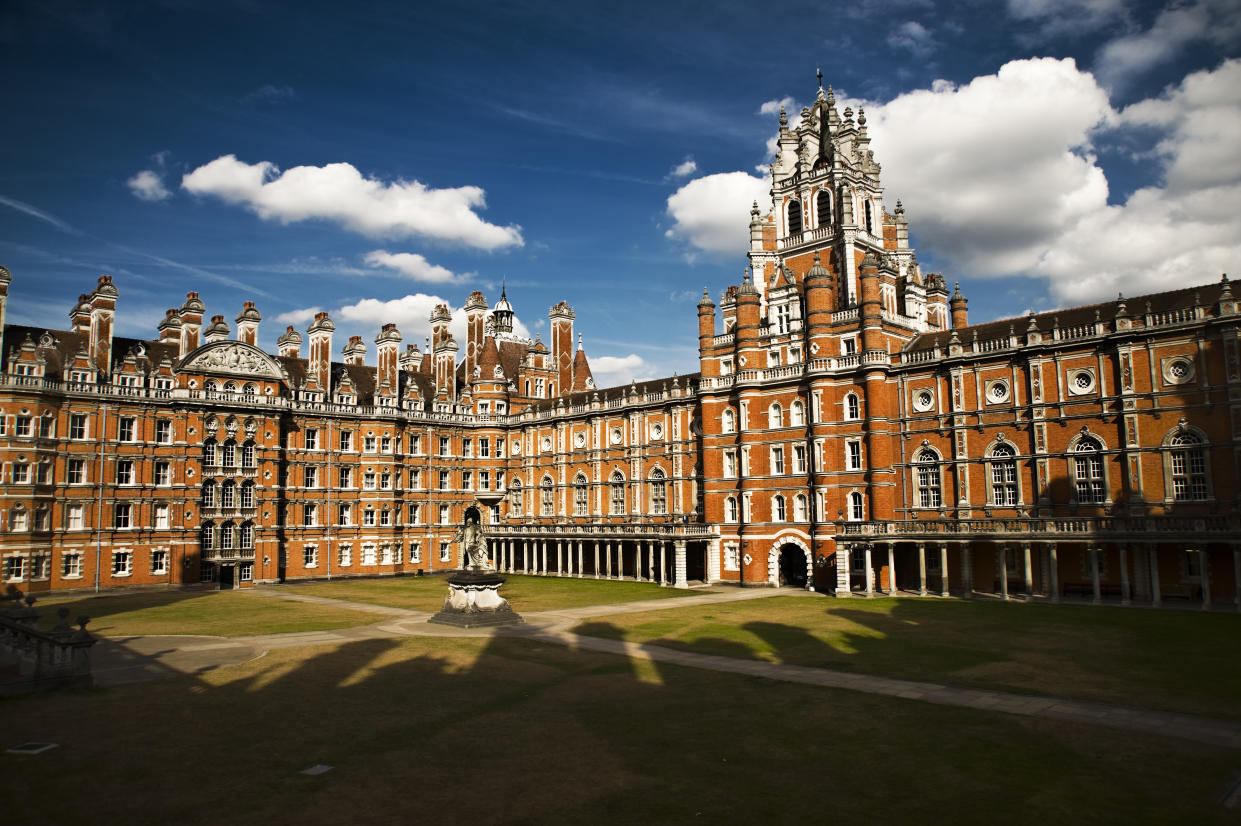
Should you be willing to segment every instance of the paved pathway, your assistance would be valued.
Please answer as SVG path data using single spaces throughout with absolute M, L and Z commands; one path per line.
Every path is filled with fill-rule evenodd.
M 658 646 L 574 634 L 571 629 L 582 621 L 610 615 L 773 597 L 777 593 L 766 589 L 726 589 L 677 598 L 591 606 L 525 614 L 526 625 L 501 628 L 464 629 L 427 623 L 428 613 L 289 593 L 274 589 L 255 589 L 252 594 L 326 604 L 385 615 L 386 619 L 371 625 L 333 630 L 232 638 L 177 636 L 153 636 L 104 639 L 96 648 L 94 672 L 100 684 L 110 685 L 207 670 L 252 659 L 274 649 L 415 636 L 458 637 L 488 637 L 499 634 L 655 662 L 932 703 L 1166 735 L 1241 750 L 1241 724 L 1218 719 L 1075 700 L 960 687 L 787 664 L 687 652 Z

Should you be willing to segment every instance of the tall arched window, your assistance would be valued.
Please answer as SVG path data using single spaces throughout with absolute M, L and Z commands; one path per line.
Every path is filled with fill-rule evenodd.
M 1209 498 L 1209 491 L 1206 458 L 1203 439 L 1194 432 L 1184 431 L 1174 435 L 1167 441 L 1168 449 L 1167 462 L 1171 485 L 1172 498 L 1177 501 L 1203 500 Z
M 1018 491 L 1015 449 L 1007 444 L 1000 444 L 995 446 L 991 452 L 989 463 L 990 504 L 1001 506 L 1015 506 L 1018 501 Z
M 245 522 L 240 526 L 239 537 L 239 547 L 244 550 L 249 550 L 254 548 L 254 526 L 252 522 Z
M 783 522 L 787 520 L 786 499 L 781 495 L 775 495 L 772 501 L 772 521 L 777 522 Z
M 863 521 L 865 517 L 863 496 L 860 492 L 854 491 L 849 494 L 848 499 L 848 519 L 851 521 Z
M 922 449 L 915 460 L 916 484 L 919 504 L 920 508 L 938 508 L 942 506 L 941 479 L 938 455 L 931 449 Z
M 860 401 L 858 395 L 851 393 L 845 397 L 845 418 L 849 420 L 855 420 L 860 418 Z
M 802 213 L 800 201 L 795 197 L 789 202 L 788 211 L 788 220 L 789 230 L 788 234 L 791 236 L 800 234 L 802 231 Z
M 723 433 L 733 433 L 736 429 L 736 413 L 730 408 L 726 408 L 721 417 L 721 427 Z
M 620 471 L 615 471 L 610 478 L 610 512 L 614 515 L 623 515 L 625 512 L 625 491 L 624 478 Z
M 223 483 L 220 490 L 220 504 L 222 508 L 231 508 L 235 507 L 236 499 L 235 497 L 236 487 L 234 482 L 230 480 Z
M 253 482 L 242 482 L 240 489 L 240 507 L 244 509 L 251 509 L 255 507 L 255 500 L 254 493 L 255 487 Z
M 1086 437 L 1080 439 L 1073 449 L 1074 455 L 1072 460 L 1073 476 L 1077 501 L 1083 504 L 1103 503 L 1105 499 L 1105 486 L 1102 447 L 1098 441 L 1092 438 Z
M 213 481 L 207 481 L 202 485 L 201 494 L 201 508 L 214 508 L 216 501 L 216 483 Z
M 778 428 L 782 427 L 783 415 L 782 406 L 778 403 L 773 403 L 769 408 L 768 414 L 769 416 L 769 422 L 768 424 L 770 428 Z
M 200 533 L 200 546 L 202 550 L 210 550 L 214 548 L 214 540 L 215 532 L 213 523 L 207 522 L 202 525 Z
M 234 548 L 234 524 L 231 522 L 225 522 L 220 527 L 220 548 L 223 550 L 229 550 Z
M 808 521 L 808 498 L 803 494 L 797 494 L 794 499 L 794 520 L 798 522 L 803 522 Z
M 217 442 L 213 437 L 204 442 L 203 447 L 203 462 L 204 466 L 214 466 L 217 462 Z
M 867 199 L 864 203 L 865 221 L 866 232 L 873 234 L 873 221 L 872 206 L 870 201 Z
M 805 408 L 803 402 L 799 400 L 795 400 L 791 405 L 790 410 L 790 425 L 795 426 L 801 426 L 805 424 Z
M 588 490 L 586 477 L 580 474 L 575 478 L 574 485 L 574 512 L 575 516 L 586 516 L 588 513 Z
M 668 513 L 667 504 L 667 485 L 664 472 L 657 468 L 652 471 L 650 478 L 650 501 L 652 514 L 664 514 Z
M 230 439 L 225 442 L 223 446 L 222 457 L 222 465 L 227 468 L 236 467 L 236 442 Z
M 831 197 L 829 193 L 826 189 L 821 189 L 816 197 L 816 209 L 818 221 L 817 226 L 822 227 L 830 225 L 832 220 Z
M 540 488 L 541 504 L 541 516 L 554 516 L 554 491 L 552 479 L 548 476 L 543 478 Z
M 247 468 L 256 468 L 256 452 L 255 443 L 251 440 L 247 440 L 242 447 L 242 467 Z
M 725 522 L 734 523 L 738 521 L 738 505 L 735 497 L 729 496 L 725 501 Z

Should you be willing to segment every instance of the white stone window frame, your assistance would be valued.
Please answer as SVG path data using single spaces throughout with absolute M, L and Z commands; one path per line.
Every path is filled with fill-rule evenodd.
M 936 448 L 928 444 L 921 444 L 914 449 L 910 462 L 911 489 L 914 501 L 912 507 L 919 510 L 929 510 L 938 511 L 944 509 L 946 500 L 944 494 L 944 474 L 945 464 L 941 452 Z M 940 503 L 936 505 L 923 505 L 921 499 L 923 487 L 919 478 L 919 471 L 932 463 L 925 460 L 928 457 L 933 457 L 934 472 L 935 476 L 933 489 L 938 492 Z
M 1164 480 L 1164 504 L 1203 502 L 1214 500 L 1214 494 L 1211 464 L 1211 443 L 1205 431 L 1182 420 L 1178 425 L 1170 429 L 1164 436 L 1161 442 Z M 1205 494 L 1202 498 L 1177 499 L 1174 492 L 1173 453 L 1182 446 L 1173 444 L 1174 439 L 1180 434 L 1187 434 L 1197 438 L 1202 452 L 1203 464 L 1202 474 L 1204 478 Z
M 923 413 L 932 412 L 935 408 L 936 393 L 934 387 L 919 387 L 914 389 L 911 394 L 911 405 L 916 412 Z
M 1084 428 L 1068 442 L 1065 453 L 1067 474 L 1072 487 L 1072 497 L 1071 504 L 1100 507 L 1111 505 L 1113 501 L 1110 482 L 1109 449 L 1107 442 L 1102 435 Z M 1081 502 L 1079 491 L 1081 487 L 1079 483 L 1077 469 L 1079 453 L 1078 448 L 1085 439 L 1098 443 L 1100 449 L 1097 454 L 1101 465 L 1101 480 L 1104 497 L 1101 502 Z
M 1068 368 L 1065 373 L 1067 393 L 1071 396 L 1083 396 L 1093 394 L 1097 391 L 1098 387 L 1097 377 L 1094 370 L 1089 368 Z
M 1193 359 L 1186 355 L 1175 355 L 1160 359 L 1160 373 L 1165 385 L 1178 386 L 1191 383 L 1196 376 L 1196 367 Z
M 1025 494 L 1021 469 L 1022 454 L 1018 446 L 1001 436 L 991 442 L 984 451 L 984 472 L 987 507 L 1012 508 L 1021 507 L 1025 499 Z M 1015 503 L 998 502 L 995 493 L 995 484 L 993 476 L 994 465 L 1000 462 L 1004 462 L 1013 461 L 1014 475 L 1014 482 L 1016 489 Z M 1012 449 L 1012 456 L 997 457 L 995 451 L 1002 447 Z
M 984 398 L 984 403 L 988 405 L 998 405 L 1009 404 L 1012 400 L 1012 389 L 1010 381 L 1006 379 L 991 379 L 985 381 L 983 386 Z

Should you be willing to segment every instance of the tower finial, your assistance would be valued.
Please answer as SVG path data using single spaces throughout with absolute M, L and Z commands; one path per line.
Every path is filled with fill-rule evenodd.
M 817 73 L 818 85 L 820 92 L 823 88 L 823 82 L 822 84 L 823 76 L 821 67 L 817 67 Z

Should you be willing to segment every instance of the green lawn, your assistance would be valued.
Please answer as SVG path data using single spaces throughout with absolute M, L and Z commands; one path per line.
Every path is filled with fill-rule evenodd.
M 608 635 L 688 650 L 911 679 L 1069 697 L 1241 719 L 1241 615 L 946 600 L 831 600 L 820 597 L 775 596 L 760 600 L 608 617 Z
M 119 824 L 422 823 L 542 824 L 911 822 L 956 824 L 1135 823 L 1235 824 L 1237 814 L 1220 806 L 1241 760 L 1237 751 L 1162 738 L 654 664 L 503 637 L 492 639 L 367 640 L 334 646 L 277 650 L 260 659 L 198 675 L 128 686 L 3 700 L 6 746 L 31 741 L 56 742 L 60 747 L 37 756 L 0 755 L 0 791 L 10 822 Z M 335 768 L 315 778 L 299 772 L 320 762 Z
M 81 597 L 40 599 L 35 606 L 40 615 L 40 626 L 47 628 L 57 623 L 57 608 L 68 607 L 71 621 L 81 614 L 92 618 L 87 627 L 92 633 L 107 636 L 123 636 L 151 634 L 234 636 L 333 629 L 374 623 L 384 619 L 380 615 L 333 606 L 324 606 L 238 591 L 152 592 Z
M 672 598 L 702 593 L 702 589 L 689 590 L 669 588 L 650 583 L 517 575 L 505 575 L 506 581 L 500 591 L 518 613 L 543 611 L 656 599 Z M 280 591 L 388 606 L 416 611 L 435 612 L 441 609 L 447 590 L 446 576 L 369 579 L 345 579 L 328 582 L 300 583 L 280 586 Z

